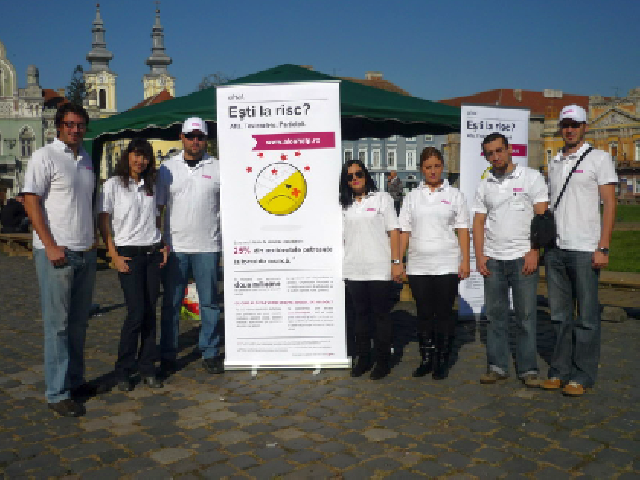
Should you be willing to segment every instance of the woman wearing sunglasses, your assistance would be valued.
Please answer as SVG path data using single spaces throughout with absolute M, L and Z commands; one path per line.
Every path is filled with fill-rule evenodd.
M 390 352 L 393 333 L 393 326 L 389 318 L 389 313 L 392 306 L 392 279 L 401 283 L 402 267 L 400 259 L 398 222 L 392 197 L 387 192 L 378 192 L 374 182 L 361 160 L 350 160 L 343 165 L 340 181 L 340 200 L 343 210 L 343 230 L 344 252 L 343 272 L 348 292 L 352 300 L 355 313 L 356 358 L 350 376 L 360 377 L 373 367 L 370 339 L 374 337 L 375 365 L 369 377 L 377 381 L 390 373 Z
M 413 377 L 421 377 L 433 372 L 432 378 L 439 380 L 447 378 L 449 370 L 449 360 L 454 337 L 456 320 L 452 311 L 460 280 L 468 277 L 470 273 L 470 254 L 469 215 L 465 199 L 462 193 L 443 179 L 444 161 L 441 152 L 433 147 L 426 147 L 420 155 L 420 168 L 425 180 L 407 195 L 400 212 L 399 221 L 401 227 L 400 246 L 402 253 L 408 246 L 406 271 L 417 308 L 417 330 L 421 363 L 413 373 Z
M 149 142 L 143 139 L 133 139 L 117 162 L 113 176 L 104 183 L 99 204 L 99 228 L 110 256 L 117 269 L 127 308 L 127 314 L 122 327 L 115 370 L 119 391 L 129 391 L 133 389 L 131 375 L 136 365 L 144 383 L 151 388 L 160 388 L 164 385 L 157 379 L 155 370 L 156 352 L 156 302 L 159 294 L 160 270 L 166 263 L 168 250 L 161 245 L 161 234 L 156 224 L 157 212 L 154 189 L 156 171 L 153 150 Z

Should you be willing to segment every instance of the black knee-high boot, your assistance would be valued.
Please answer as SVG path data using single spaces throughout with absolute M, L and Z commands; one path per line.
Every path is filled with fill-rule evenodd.
M 421 361 L 420 365 L 413 371 L 412 376 L 415 377 L 421 377 L 432 372 L 435 353 L 436 349 L 431 335 L 426 334 L 418 334 L 419 350 Z
M 436 352 L 432 378 L 436 380 L 442 380 L 448 377 L 450 356 L 453 343 L 454 337 L 440 333 L 438 333 L 436 337 Z

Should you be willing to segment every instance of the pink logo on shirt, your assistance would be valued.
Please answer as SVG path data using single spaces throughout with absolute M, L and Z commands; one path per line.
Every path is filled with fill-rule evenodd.
M 203 178 L 211 179 L 212 177 L 208 175 L 202 175 Z
M 374 208 L 367 208 L 366 211 L 376 211 L 376 209 Z
M 522 188 L 513 188 L 513 192 L 522 192 L 525 190 Z
M 92 166 L 85 166 L 84 168 L 88 170 L 93 170 Z
M 451 204 L 449 201 L 442 199 L 441 202 L 442 203 L 449 205 Z
M 581 169 L 579 170 L 575 170 L 575 173 L 583 173 L 585 172 Z

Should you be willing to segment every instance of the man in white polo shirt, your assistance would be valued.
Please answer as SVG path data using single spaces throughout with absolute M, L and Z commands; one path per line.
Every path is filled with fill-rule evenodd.
M 559 119 L 559 128 L 564 141 L 564 147 L 549 164 L 550 200 L 555 203 L 570 172 L 576 167 L 567 184 L 566 188 L 554 213 L 557 227 L 557 247 L 545 253 L 545 261 L 551 317 L 556 333 L 556 342 L 547 379 L 542 387 L 551 390 L 563 389 L 563 394 L 570 396 L 579 396 L 595 384 L 600 354 L 600 307 L 598 299 L 598 280 L 600 269 L 607 266 L 610 241 L 613 229 L 616 208 L 615 185 L 618 181 L 613 161 L 608 152 L 594 149 L 584 140 L 588 130 L 586 110 L 576 105 L 571 105 L 562 109 Z M 574 319 L 574 307 L 576 300 L 578 314 Z M 600 199 L 603 206 L 602 222 L 600 216 Z
M 44 371 L 48 406 L 61 416 L 79 416 L 84 414 L 84 407 L 74 398 L 95 393 L 94 389 L 84 381 L 84 345 L 96 270 L 96 251 L 94 247 L 94 221 L 92 203 L 95 181 L 92 160 L 81 144 L 90 118 L 83 107 L 66 103 L 59 108 L 54 119 L 58 135 L 53 142 L 37 150 L 28 163 L 23 191 L 25 195 L 25 207 L 34 229 L 33 250 L 39 285 L 44 329 Z
M 199 348 L 202 354 L 204 367 L 207 372 L 217 374 L 224 372 L 224 360 L 220 353 L 221 337 L 220 312 L 218 302 L 217 277 L 221 245 L 219 196 L 220 190 L 219 161 L 206 153 L 208 127 L 202 119 L 193 117 L 186 120 L 183 125 L 181 136 L 183 151 L 163 163 L 159 170 L 157 193 L 159 206 L 164 212 L 164 243 L 172 249 L 164 273 L 164 294 L 161 318 L 161 367 L 165 374 L 175 370 L 178 350 L 179 326 L 180 313 L 185 290 L 191 274 L 195 280 L 200 306 L 201 328 L 199 338 Z
M 548 205 L 548 189 L 541 174 L 532 169 L 514 164 L 507 138 L 500 133 L 492 133 L 483 140 L 482 146 L 485 157 L 492 167 L 479 184 L 474 201 L 473 240 L 476 258 L 476 268 L 484 278 L 486 315 L 488 320 L 486 344 L 488 371 L 480 377 L 480 383 L 491 384 L 507 379 L 509 358 L 509 286 L 512 290 L 516 327 L 516 373 L 527 387 L 539 387 L 542 383 L 538 376 L 536 335 L 537 313 L 537 292 L 539 252 L 531 246 L 530 227 L 534 214 L 543 214 Z

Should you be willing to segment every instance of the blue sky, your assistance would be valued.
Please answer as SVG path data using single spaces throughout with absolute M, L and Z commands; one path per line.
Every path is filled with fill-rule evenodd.
M 630 88 L 640 87 L 640 36 L 638 32 L 640 0 L 584 1 L 453 1 L 406 0 L 402 2 L 367 0 L 306 2 L 285 0 L 228 2 L 163 0 L 160 5 L 167 54 L 174 60 L 168 71 L 176 78 L 178 96 L 194 91 L 204 75 L 220 72 L 235 78 L 283 63 L 307 64 L 324 73 L 340 76 L 363 77 L 367 70 L 381 71 L 386 78 L 418 97 L 436 100 L 497 88 L 520 88 L 528 90 L 556 89 L 575 94 L 626 95 Z M 91 29 L 96 3 L 84 0 L 66 0 L 56 3 L 34 0 L 30 2 L 4 2 L 0 38 L 7 49 L 8 58 L 17 69 L 19 86 L 26 85 L 26 67 L 32 63 L 39 68 L 41 86 L 48 88 L 66 87 L 77 64 L 89 67 L 84 57 L 91 48 Z M 102 0 L 101 12 L 106 28 L 107 48 L 115 54 L 110 66 L 118 74 L 117 91 L 118 111 L 123 111 L 142 100 L 142 75 L 149 71 L 144 62 L 150 53 L 155 4 L 152 0 Z

